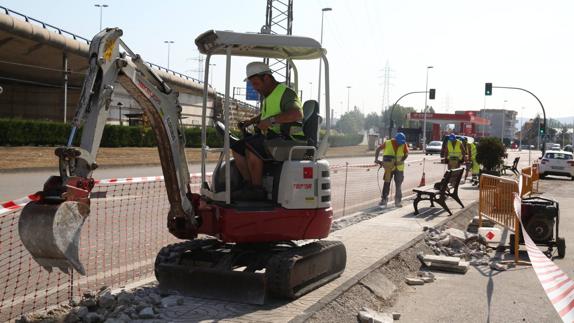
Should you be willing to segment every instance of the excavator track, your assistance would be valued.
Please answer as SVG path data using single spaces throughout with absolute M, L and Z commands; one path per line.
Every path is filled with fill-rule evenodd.
M 343 244 L 338 241 L 317 241 L 282 252 L 275 255 L 268 261 L 266 275 L 269 292 L 274 296 L 280 298 L 295 299 L 335 279 L 341 275 L 345 268 L 346 264 L 346 250 Z
M 225 244 L 215 239 L 200 239 L 170 245 L 161 249 L 157 256 L 155 264 L 155 274 L 161 290 L 175 290 L 186 295 L 197 297 L 253 304 L 264 304 L 269 296 L 277 298 L 295 299 L 312 290 L 317 288 L 338 277 L 344 271 L 346 262 L 346 252 L 343 243 L 335 241 L 318 241 L 301 246 L 290 244 L 259 244 L 241 245 Z

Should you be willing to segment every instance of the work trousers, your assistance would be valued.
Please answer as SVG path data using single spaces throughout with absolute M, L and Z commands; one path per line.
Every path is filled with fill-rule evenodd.
M 382 199 L 387 201 L 390 191 L 390 187 L 392 179 L 394 178 L 395 186 L 395 203 L 400 203 L 402 199 L 402 191 L 401 187 L 404 179 L 404 172 L 396 169 L 390 172 L 390 177 L 387 182 L 386 179 L 383 186 Z M 385 174 L 385 179 L 389 178 L 388 174 Z

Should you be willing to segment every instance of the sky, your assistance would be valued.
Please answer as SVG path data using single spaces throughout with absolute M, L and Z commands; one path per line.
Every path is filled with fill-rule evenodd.
M 574 72 L 574 18 L 574 1 L 490 0 L 473 1 L 447 0 L 428 1 L 422 0 L 352 0 L 294 0 L 293 34 L 320 39 L 322 8 L 331 7 L 332 11 L 325 13 L 323 42 L 330 63 L 331 85 L 331 105 L 337 117 L 355 105 L 365 113 L 380 112 L 383 106 L 384 67 L 388 64 L 391 70 L 388 101 L 392 104 L 405 93 L 425 90 L 428 70 L 428 88 L 436 88 L 436 100 L 427 102 L 437 112 L 452 113 L 456 110 L 478 110 L 485 107 L 495 109 L 504 108 L 518 111 L 518 117 L 531 118 L 541 111 L 539 103 L 526 92 L 499 89 L 495 86 L 521 87 L 533 92 L 543 102 L 548 117 L 558 118 L 574 116 L 574 92 L 571 88 Z M 89 39 L 99 31 L 100 10 L 94 4 L 107 4 L 102 16 L 103 26 L 123 28 L 125 42 L 146 60 L 167 67 L 168 50 L 164 41 L 171 40 L 170 69 L 197 77 L 198 54 L 193 40 L 201 33 L 210 29 L 257 33 L 265 22 L 266 0 L 153 1 L 103 0 L 98 2 L 81 0 L 1 0 L 0 5 L 46 22 Z M 304 100 L 317 97 L 318 61 L 306 61 L 298 64 L 300 85 Z M 232 61 L 231 87 L 244 87 L 245 66 L 251 59 L 239 58 Z M 213 83 L 220 93 L 224 91 L 225 62 L 223 57 L 214 57 Z M 400 104 L 422 110 L 425 99 L 424 94 L 414 94 L 401 99 Z M 484 82 L 491 82 L 495 87 L 491 97 L 484 97 Z

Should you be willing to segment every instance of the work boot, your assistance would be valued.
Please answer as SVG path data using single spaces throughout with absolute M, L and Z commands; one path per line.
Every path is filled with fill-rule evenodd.
M 379 203 L 379 206 L 386 207 L 388 202 L 388 200 L 384 198 L 383 197 Z

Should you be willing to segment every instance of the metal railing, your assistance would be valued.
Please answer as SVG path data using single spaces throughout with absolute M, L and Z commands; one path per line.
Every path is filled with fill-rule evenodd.
M 21 13 L 2 6 L 0 6 L 0 9 L 4 10 L 6 15 L 15 15 L 19 16 L 29 23 L 33 22 L 38 24 L 45 29 L 49 28 L 53 30 L 61 35 L 67 35 L 71 37 L 75 40 L 80 40 L 85 41 L 88 45 L 91 41 L 81 36 L 77 35 L 73 33 L 52 25 L 36 19 Z

